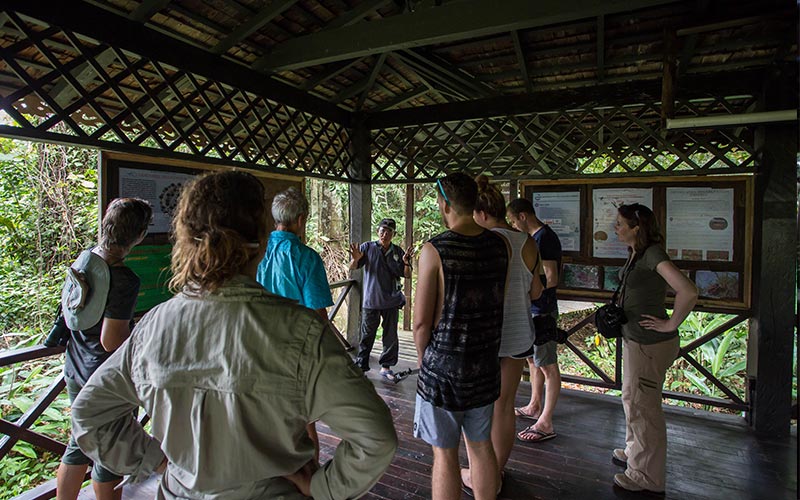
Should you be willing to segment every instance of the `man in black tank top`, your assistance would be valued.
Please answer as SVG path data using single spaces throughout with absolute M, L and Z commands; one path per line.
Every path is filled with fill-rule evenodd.
M 508 251 L 505 241 L 494 233 L 478 226 L 472 218 L 477 195 L 477 185 L 465 174 L 452 174 L 437 182 L 438 203 L 447 231 L 436 236 L 423 246 L 420 256 L 418 280 L 414 305 L 414 339 L 420 366 L 413 434 L 433 446 L 432 499 L 461 498 L 458 448 L 462 431 L 469 451 L 472 484 L 476 498 L 495 498 L 499 483 L 498 468 L 490 438 L 493 406 L 500 393 L 500 365 L 498 356 L 503 316 L 503 302 L 508 260 Z

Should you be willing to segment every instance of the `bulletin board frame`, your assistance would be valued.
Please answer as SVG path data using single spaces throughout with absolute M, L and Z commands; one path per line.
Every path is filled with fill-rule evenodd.
M 613 274 L 613 268 L 624 266 L 625 258 L 594 257 L 593 250 L 595 208 L 593 200 L 594 190 L 628 188 L 632 189 L 651 190 L 653 211 L 666 238 L 667 219 L 667 188 L 698 188 L 733 191 L 733 254 L 730 260 L 681 259 L 681 255 L 672 255 L 675 265 L 701 286 L 697 309 L 713 311 L 737 313 L 751 310 L 754 203 L 754 177 L 750 175 L 719 175 L 713 176 L 644 178 L 640 177 L 601 179 L 526 180 L 519 183 L 520 196 L 532 201 L 534 193 L 580 192 L 580 251 L 563 251 L 563 261 L 558 296 L 564 299 L 602 301 L 609 300 L 613 292 L 611 279 L 606 279 L 605 273 Z M 721 281 L 709 286 L 709 279 Z M 722 296 L 715 296 L 716 290 L 723 290 Z M 600 236 L 615 238 L 614 233 Z M 671 302 L 670 293 L 666 301 Z
M 124 263 L 140 277 L 141 282 L 139 295 L 137 299 L 136 313 L 141 314 L 171 297 L 168 287 L 170 258 L 172 245 L 170 240 L 171 210 L 175 207 L 182 183 L 195 176 L 211 171 L 229 170 L 230 167 L 171 159 L 102 151 L 99 156 L 98 166 L 100 221 L 104 215 L 109 201 L 122 195 L 134 195 L 137 191 L 150 202 L 154 212 L 154 222 L 144 240 L 131 251 Z M 255 170 L 237 169 L 254 174 L 265 186 L 267 207 L 271 206 L 275 194 L 293 186 L 305 193 L 305 178 Z M 267 226 L 271 231 L 275 226 L 269 209 Z

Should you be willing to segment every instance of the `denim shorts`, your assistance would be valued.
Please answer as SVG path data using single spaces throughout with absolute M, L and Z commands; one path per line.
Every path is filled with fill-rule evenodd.
M 458 448 L 462 431 L 468 440 L 478 442 L 490 440 L 494 403 L 464 411 L 450 411 L 434 406 L 417 394 L 416 399 L 413 429 L 414 437 L 421 439 L 432 446 L 445 449 Z
M 73 436 L 70 436 L 65 452 L 60 461 L 66 465 L 88 465 L 91 461 L 79 448 Z M 94 481 L 100 483 L 118 481 L 121 477 L 95 463 L 92 468 L 91 476 Z M 65 378 L 69 398 L 71 403 L 75 400 L 82 387 L 79 383 L 69 378 Z

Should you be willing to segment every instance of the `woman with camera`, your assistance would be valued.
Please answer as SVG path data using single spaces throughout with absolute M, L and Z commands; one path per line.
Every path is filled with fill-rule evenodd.
M 663 238 L 652 210 L 640 203 L 619 206 L 615 226 L 618 239 L 629 247 L 629 257 L 625 267 L 626 274 L 622 305 L 628 321 L 622 326 L 623 342 L 623 378 L 622 399 L 626 417 L 626 448 L 613 450 L 612 458 L 615 463 L 626 466 L 626 471 L 614 475 L 614 484 L 626 490 L 661 493 L 665 490 L 666 472 L 666 425 L 662 409 L 662 387 L 665 380 L 666 372 L 676 358 L 680 347 L 678 328 L 693 308 L 697 299 L 697 288 L 672 262 L 663 248 Z M 668 284 L 675 292 L 672 317 L 668 316 L 665 308 L 666 288 Z
M 68 281 L 73 280 L 74 287 L 66 287 L 61 302 L 67 326 L 72 328 L 66 348 L 65 377 L 69 398 L 72 403 L 90 377 L 130 335 L 140 281 L 137 275 L 122 262 L 132 248 L 141 242 L 145 236 L 152 217 L 152 209 L 146 201 L 134 198 L 118 198 L 109 204 L 101 224 L 101 238 L 98 246 L 84 252 L 70 268 Z M 57 500 L 77 499 L 90 460 L 79 448 L 72 435 L 57 472 Z M 92 484 L 97 499 L 121 499 L 121 489 L 115 489 L 122 478 L 95 463 L 92 470 Z M 92 289 L 86 288 L 88 282 Z

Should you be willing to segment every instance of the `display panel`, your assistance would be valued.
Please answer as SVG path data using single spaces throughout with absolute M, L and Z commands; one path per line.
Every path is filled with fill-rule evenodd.
M 211 170 L 219 170 L 227 167 L 112 153 L 102 152 L 100 156 L 100 185 L 101 205 L 103 212 L 109 201 L 118 197 L 136 197 L 148 200 L 153 210 L 153 220 L 144 241 L 132 250 L 124 262 L 140 277 L 141 283 L 136 309 L 137 314 L 143 313 L 173 296 L 169 290 L 171 249 L 170 236 L 172 221 L 180 194 L 184 186 L 196 176 Z M 304 187 L 304 179 L 255 171 L 251 171 L 264 185 L 267 205 L 271 206 L 272 200 L 276 194 L 290 187 L 296 187 L 302 191 Z M 268 230 L 274 229 L 274 222 L 268 210 Z
M 533 192 L 532 202 L 538 218 L 551 227 L 558 234 L 562 247 L 562 251 L 568 252 L 573 251 L 580 251 L 581 233 L 581 194 L 578 190 L 567 192 Z
M 546 224 L 568 226 L 576 219 L 575 206 L 579 207 L 578 228 L 559 235 L 564 253 L 558 296 L 568 298 L 606 300 L 618 285 L 618 272 L 628 256 L 628 248 L 617 240 L 613 227 L 620 204 L 640 203 L 652 208 L 665 239 L 664 246 L 676 266 L 698 285 L 700 291 L 699 308 L 736 311 L 748 308 L 750 303 L 753 205 L 753 176 L 736 176 L 670 177 L 603 179 L 571 179 L 547 181 L 521 181 L 520 194 L 536 204 L 537 214 Z M 570 237 L 579 234 L 577 245 Z

